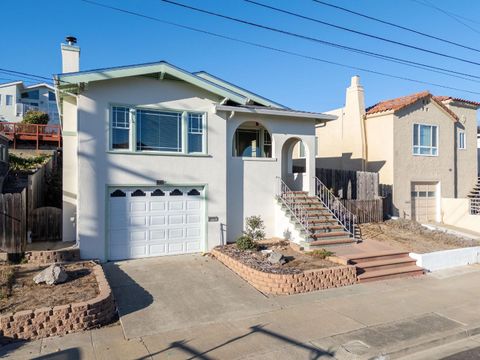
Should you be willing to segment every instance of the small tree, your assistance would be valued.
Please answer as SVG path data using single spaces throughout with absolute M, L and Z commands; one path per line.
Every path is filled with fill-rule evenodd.
M 49 121 L 49 115 L 46 113 L 41 111 L 31 110 L 24 115 L 24 117 L 22 123 L 27 124 L 31 124 L 46 125 Z
M 257 241 L 262 240 L 264 239 L 266 234 L 265 233 L 264 229 L 265 229 L 264 223 L 261 217 L 259 216 L 250 216 L 245 219 L 245 229 L 244 234 L 252 239 L 252 240 Z

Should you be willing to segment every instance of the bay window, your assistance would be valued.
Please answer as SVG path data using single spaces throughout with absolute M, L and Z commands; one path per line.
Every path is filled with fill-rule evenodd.
M 140 109 L 118 106 L 113 106 L 111 114 L 111 125 L 110 150 L 128 150 L 134 152 L 142 152 L 146 151 L 150 152 L 169 153 L 200 154 L 205 152 L 206 133 L 205 130 L 205 115 L 200 113 L 146 109 Z
M 413 129 L 413 155 L 434 156 L 438 156 L 438 127 L 434 125 L 414 124 Z

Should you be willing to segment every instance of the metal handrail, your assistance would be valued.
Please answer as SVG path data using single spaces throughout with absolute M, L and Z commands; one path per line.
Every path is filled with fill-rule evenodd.
M 337 221 L 342 225 L 345 230 L 355 238 L 356 238 L 357 217 L 345 207 L 339 199 L 315 176 L 315 194 L 325 207 L 330 210 L 330 211 Z
M 309 230 L 308 211 L 306 207 L 302 204 L 295 201 L 294 193 L 288 186 L 281 178 L 277 177 L 278 184 L 277 193 L 277 197 L 290 211 L 294 217 L 307 234 L 309 237 Z
M 470 215 L 480 215 L 480 198 L 472 198 L 470 200 L 469 209 L 470 211 L 469 210 Z

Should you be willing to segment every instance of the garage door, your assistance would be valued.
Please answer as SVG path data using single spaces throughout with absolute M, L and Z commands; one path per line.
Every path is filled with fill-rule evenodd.
M 412 219 L 413 219 L 419 222 L 435 222 L 437 218 L 437 182 L 417 182 L 412 184 L 411 200 L 412 208 Z
M 108 235 L 109 245 L 109 260 L 115 260 L 200 252 L 204 239 L 204 191 L 202 187 L 149 187 L 127 188 L 109 188 L 109 231 Z

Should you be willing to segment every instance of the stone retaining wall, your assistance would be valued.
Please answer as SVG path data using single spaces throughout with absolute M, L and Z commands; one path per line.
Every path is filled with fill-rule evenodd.
M 29 264 L 35 264 L 40 265 L 42 264 L 59 263 L 76 261 L 80 261 L 80 248 L 66 248 L 68 249 L 52 250 L 32 251 L 28 251 L 24 254 L 26 259 Z
M 261 292 L 268 294 L 283 295 L 309 292 L 319 290 L 350 285 L 356 283 L 356 268 L 350 265 L 314 270 L 310 270 L 297 274 L 277 274 L 262 272 L 249 267 L 227 255 L 213 248 L 212 254 L 225 265 Z
M 84 330 L 109 323 L 116 316 L 116 307 L 111 289 L 105 277 L 102 267 L 96 264 L 93 269 L 99 288 L 99 294 L 93 299 L 83 302 L 50 307 L 39 308 L 34 310 L 26 310 L 0 315 L 0 344 L 18 340 L 32 340 L 52 336 L 63 335 L 74 332 Z

